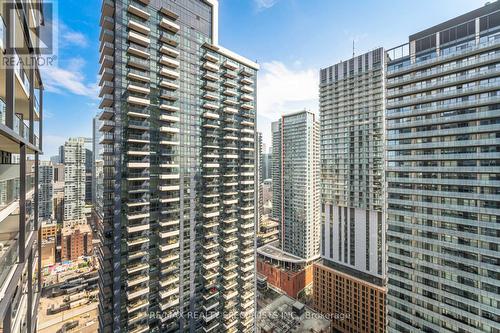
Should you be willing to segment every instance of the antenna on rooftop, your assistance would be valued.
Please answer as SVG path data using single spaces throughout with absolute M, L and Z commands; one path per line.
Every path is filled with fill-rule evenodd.
M 353 43 L 352 49 L 353 51 L 352 56 L 354 59 L 355 55 L 355 41 L 353 38 Z

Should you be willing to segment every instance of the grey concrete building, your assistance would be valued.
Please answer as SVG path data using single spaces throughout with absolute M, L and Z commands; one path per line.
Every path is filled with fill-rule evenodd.
M 500 223 L 500 2 L 493 2 L 478 9 L 409 36 L 409 43 L 388 51 L 387 78 L 386 144 L 387 148 L 387 213 L 388 275 L 389 279 L 388 308 L 389 332 L 499 332 L 500 312 Z
M 99 227 L 102 246 L 100 252 L 100 332 L 253 332 L 255 305 L 254 283 L 256 196 L 255 126 L 256 118 L 256 78 L 258 65 L 220 46 L 218 42 L 218 2 L 214 0 L 138 0 L 114 1 L 104 0 L 102 6 L 100 44 L 101 104 L 100 125 L 104 171 L 103 217 Z
M 383 186 L 384 120 L 384 77 L 385 66 L 383 49 L 379 48 L 321 70 L 320 75 L 321 164 L 322 230 L 322 257 L 337 264 L 378 278 L 381 285 L 385 274 L 385 226 L 383 212 Z
M 53 200 L 54 196 L 53 189 L 54 173 L 54 169 L 52 163 L 47 161 L 39 161 L 39 191 L 38 198 L 39 206 L 38 215 L 40 220 L 46 220 L 50 219 L 54 217 L 53 212 Z
M 320 218 L 319 139 L 319 125 L 313 113 L 306 111 L 300 111 L 295 113 L 285 115 L 278 121 L 272 123 L 273 158 L 273 209 L 272 217 L 279 222 L 279 228 L 280 232 L 279 239 L 282 250 L 291 254 L 307 260 L 311 260 L 319 257 Z
M 260 229 L 260 225 L 261 225 L 264 207 L 263 194 L 263 151 L 262 132 L 256 132 L 256 157 L 257 165 L 256 169 L 257 173 L 256 179 L 258 183 L 257 184 L 257 213 L 256 222 L 257 220 L 256 229 L 257 233 Z
M 64 220 L 63 222 L 64 226 L 68 226 L 85 222 L 85 216 L 84 212 L 85 200 L 86 176 L 86 164 L 87 154 L 85 146 L 85 138 L 69 138 L 64 145 Z

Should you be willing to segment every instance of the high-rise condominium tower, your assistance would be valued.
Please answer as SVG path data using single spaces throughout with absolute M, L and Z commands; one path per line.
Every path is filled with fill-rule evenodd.
M 255 174 L 255 83 L 258 65 L 218 45 L 218 4 L 216 0 L 119 0 L 115 1 L 103 0 L 101 23 L 101 108 L 104 178 L 103 218 L 101 226 L 100 332 L 252 332 L 254 328 L 255 301 L 254 296 Z
M 315 265 L 315 305 L 318 310 L 327 313 L 345 313 L 350 314 L 344 320 L 333 319 L 334 329 L 344 332 L 385 332 L 385 230 L 382 188 L 383 183 L 384 121 L 384 76 L 385 66 L 383 49 L 379 48 L 321 70 L 320 75 L 321 160 L 322 222 L 321 250 L 322 262 Z
M 33 333 L 37 330 L 37 310 L 41 293 L 41 225 L 38 218 L 39 182 L 39 158 L 42 146 L 43 85 L 37 59 L 40 55 L 38 33 L 44 18 L 41 9 L 43 1 L 28 1 L 0 1 L 0 100 L 0 272 L 0 331 L 4 333 L 24 332 Z
M 256 132 L 256 159 L 257 165 L 256 169 L 257 173 L 256 179 L 257 183 L 257 190 L 256 194 L 257 198 L 256 200 L 257 204 L 256 231 L 259 232 L 262 219 L 264 202 L 263 201 L 263 153 L 262 132 Z
M 279 221 L 280 229 L 279 241 L 283 251 L 307 260 L 312 260 L 319 256 L 319 234 L 320 212 L 319 183 L 319 125 L 313 113 L 306 111 L 302 111 L 286 115 L 277 122 L 272 123 L 273 151 L 273 202 L 273 216 Z
M 50 220 L 53 216 L 53 188 L 54 172 L 54 168 L 51 162 L 45 161 L 41 161 L 38 168 L 39 170 L 39 205 L 38 216 L 40 220 Z
M 84 208 L 85 204 L 86 170 L 86 157 L 85 138 L 71 138 L 64 144 L 64 226 L 68 226 L 75 224 L 83 223 L 85 220 Z
M 500 310 L 500 109 L 500 2 L 495 2 L 410 36 L 409 43 L 388 52 L 387 79 L 387 160 L 388 286 L 388 332 L 500 332 Z

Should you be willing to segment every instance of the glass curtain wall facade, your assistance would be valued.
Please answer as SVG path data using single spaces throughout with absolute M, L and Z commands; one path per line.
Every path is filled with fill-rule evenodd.
M 388 269 L 389 285 L 388 302 L 389 332 L 481 332 L 498 333 L 500 318 L 500 191 L 500 2 L 495 2 L 411 36 L 408 44 L 388 51 L 387 82 L 387 175 Z
M 360 272 L 372 275 L 381 280 L 385 277 L 385 268 L 383 200 L 382 188 L 384 167 L 383 162 L 384 142 L 383 138 L 384 90 L 385 72 L 384 51 L 382 47 L 370 52 L 321 70 L 320 76 L 321 159 L 322 223 L 322 257 L 338 264 Z
M 282 250 L 304 259 L 311 260 L 318 258 L 319 254 L 320 220 L 319 175 L 319 125 L 313 113 L 306 111 L 302 111 L 285 115 L 277 122 L 272 123 L 273 135 L 273 153 L 275 170 L 278 177 L 273 178 L 273 202 L 280 206 L 275 211 L 273 205 L 273 211 L 280 226 L 280 232 L 279 239 Z
M 37 310 L 40 298 L 41 284 L 41 229 L 38 219 L 39 185 L 39 157 L 42 145 L 42 109 L 43 87 L 39 69 L 36 62 L 30 67 L 23 65 L 38 57 L 38 40 L 32 37 L 36 35 L 43 18 L 40 10 L 41 2 L 27 1 L 17 2 L 15 8 L 11 2 L 0 1 L 0 27 L 3 32 L 0 36 L 0 131 L 0 331 L 5 333 L 16 332 L 35 332 L 37 323 Z M 13 32 L 26 30 L 26 34 Z
M 218 1 L 119 0 L 115 1 L 104 0 L 102 6 L 101 29 L 101 138 L 104 166 L 103 220 L 99 223 L 102 246 L 100 253 L 100 332 L 245 332 L 253 331 L 255 306 L 254 289 L 255 177 L 255 90 L 257 65 L 219 46 L 217 39 Z
M 44 161 L 39 163 L 39 206 L 38 204 L 39 209 L 38 216 L 40 220 L 50 220 L 53 216 L 53 189 L 54 169 L 52 163 Z

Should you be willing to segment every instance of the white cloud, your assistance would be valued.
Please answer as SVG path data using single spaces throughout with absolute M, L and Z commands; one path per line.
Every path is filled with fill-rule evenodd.
M 49 67 L 42 67 L 44 82 L 44 86 L 47 91 L 60 94 L 67 93 L 83 96 L 95 99 L 98 97 L 98 87 L 97 83 L 86 83 L 84 74 L 81 72 L 86 62 L 81 58 L 74 58 L 69 60 L 67 68 L 63 68 L 59 66 Z
M 256 4 L 258 9 L 261 10 L 270 8 L 274 6 L 278 1 L 279 0 L 254 0 L 255 4 Z
M 289 68 L 281 62 L 273 61 L 261 65 L 261 69 L 258 78 L 258 111 L 259 115 L 273 121 L 278 119 L 281 115 L 289 112 L 301 110 L 305 108 L 309 108 L 317 109 L 318 99 L 318 83 L 319 85 L 317 70 L 313 69 L 295 69 Z
M 60 42 L 62 47 L 78 46 L 79 47 L 87 47 L 89 43 L 88 39 L 83 33 L 73 30 L 63 23 L 58 21 L 58 31 Z

